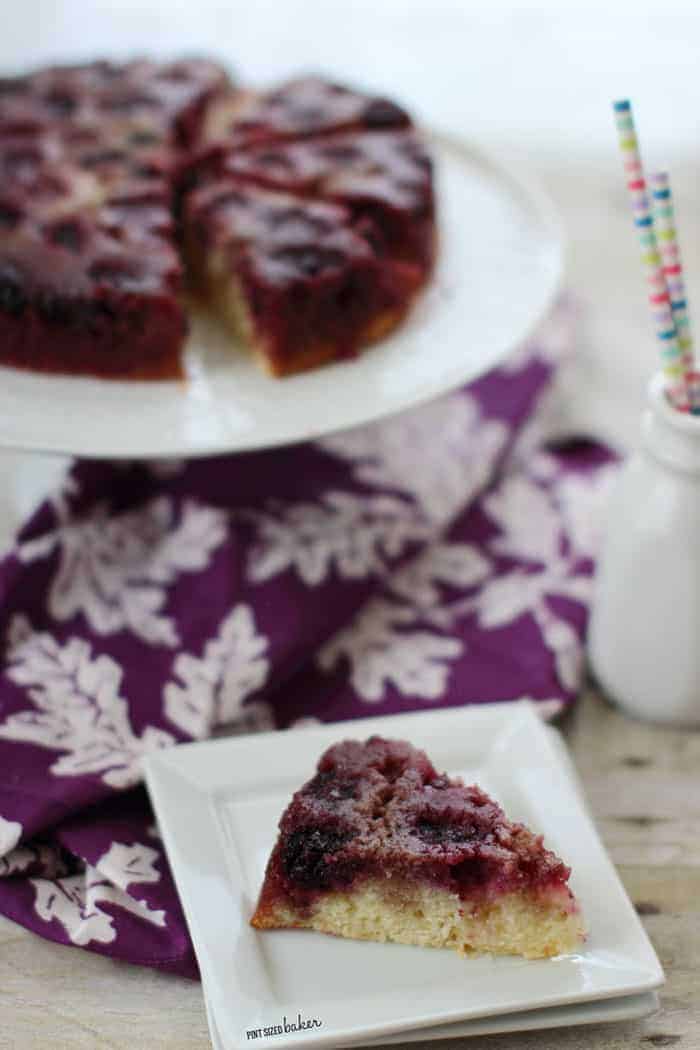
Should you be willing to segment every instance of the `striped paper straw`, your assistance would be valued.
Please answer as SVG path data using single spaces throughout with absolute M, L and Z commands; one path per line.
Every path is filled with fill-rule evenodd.
M 638 232 L 648 287 L 648 297 L 661 355 L 661 362 L 671 400 L 676 407 L 683 411 L 689 411 L 688 398 L 683 365 L 683 357 L 673 316 L 661 258 L 656 241 L 652 216 L 630 102 L 626 100 L 613 102 L 613 106 L 627 184 L 632 206 L 635 226 Z
M 693 415 L 700 416 L 700 372 L 696 371 L 690 371 L 686 376 L 686 381 L 690 405 L 690 410 Z
M 657 242 L 662 259 L 664 273 L 673 316 L 682 353 L 684 370 L 687 378 L 694 369 L 694 355 L 692 335 L 688 313 L 684 276 L 675 220 L 674 206 L 667 172 L 658 172 L 650 176 L 654 222 Z

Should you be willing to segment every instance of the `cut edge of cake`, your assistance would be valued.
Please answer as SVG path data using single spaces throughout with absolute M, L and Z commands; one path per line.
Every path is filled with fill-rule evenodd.
M 276 377 L 289 376 L 355 355 L 364 347 L 386 336 L 405 317 L 415 289 L 398 264 L 395 268 L 376 254 L 370 239 L 343 206 L 327 201 L 311 200 L 267 189 L 239 180 L 224 177 L 192 191 L 184 203 L 185 255 L 193 289 L 268 374 Z M 275 261 L 286 254 L 288 265 L 278 267 Z M 328 268 L 323 267 L 326 258 L 334 260 Z M 295 254 L 300 262 L 296 273 Z
M 309 913 L 288 903 L 258 908 L 251 922 L 256 929 L 298 928 L 312 930 L 345 938 L 456 950 L 459 954 L 519 955 L 529 959 L 548 958 L 577 951 L 585 935 L 585 927 L 579 911 L 572 911 L 570 897 L 564 893 L 559 900 L 513 893 L 494 901 L 475 902 L 469 905 L 457 895 L 412 881 L 388 878 L 369 880 L 352 893 L 333 892 L 320 899 Z
M 302 373 L 352 356 L 347 350 L 340 351 L 337 341 L 317 337 L 306 340 L 302 348 L 285 358 L 276 353 L 269 343 L 263 326 L 256 325 L 249 299 L 246 295 L 243 282 L 232 272 L 224 277 L 209 279 L 206 288 L 206 298 L 218 317 L 245 351 L 252 355 L 259 367 L 271 377 L 282 378 Z M 405 315 L 408 305 L 392 309 L 386 309 L 369 319 L 352 346 L 352 354 L 360 351 L 385 337 L 400 324 Z

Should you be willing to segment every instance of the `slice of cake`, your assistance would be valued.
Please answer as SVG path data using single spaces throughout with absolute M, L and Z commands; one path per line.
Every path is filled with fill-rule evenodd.
M 294 79 L 268 92 L 232 91 L 209 106 L 204 125 L 203 138 L 209 142 L 221 139 L 231 146 L 240 147 L 257 143 L 296 139 L 350 129 L 376 129 L 408 126 L 411 122 L 405 110 L 387 98 L 362 92 L 319 76 L 307 76 Z
M 348 209 L 330 202 L 308 200 L 274 192 L 230 178 L 221 178 L 190 192 L 185 203 L 186 255 L 195 284 L 239 338 L 243 339 L 271 375 L 287 375 L 354 354 L 359 347 L 380 337 L 398 322 L 409 304 L 410 292 L 401 275 L 386 267 L 373 242 L 376 232 L 370 223 L 357 224 Z
M 435 252 L 435 212 L 432 163 L 423 142 L 404 111 L 389 100 L 368 95 L 318 77 L 306 77 L 261 95 L 222 94 L 207 109 L 197 152 L 183 170 L 183 220 L 189 268 L 214 307 L 254 351 L 269 372 L 280 377 L 351 356 L 389 332 L 401 320 L 430 275 Z M 282 215 L 290 211 L 295 220 L 280 225 L 273 215 L 276 193 Z M 255 229 L 241 248 L 241 223 L 249 230 L 252 211 L 256 214 Z M 236 204 L 225 207 L 221 202 L 231 199 L 231 187 L 235 187 Z
M 82 66 L 49 68 L 28 76 L 0 81 L 0 361 L 31 369 L 110 376 L 155 378 L 180 375 L 180 353 L 187 327 L 180 296 L 182 272 L 172 216 L 181 145 L 197 134 L 205 104 L 222 86 L 225 74 L 211 63 L 195 61 L 161 65 L 144 61 L 118 66 L 102 62 Z
M 171 189 L 160 158 L 138 156 L 139 171 L 126 171 L 124 162 L 103 149 L 90 153 L 90 163 L 75 163 L 50 131 L 25 136 L 20 147 L 16 135 L 0 139 L 0 361 L 31 369 L 113 376 L 169 376 L 179 374 L 180 348 L 187 330 L 180 298 L 181 272 L 171 217 Z
M 420 135 L 410 129 L 369 132 L 358 131 L 228 151 L 218 157 L 212 154 L 208 163 L 222 171 L 273 189 L 336 202 L 348 207 L 356 218 L 371 218 L 381 232 L 384 246 L 388 256 L 416 266 L 416 284 L 424 279 L 432 264 L 435 247 L 435 208 L 431 159 Z
M 308 928 L 344 937 L 455 949 L 463 953 L 519 954 L 529 958 L 549 957 L 576 950 L 585 935 L 578 905 L 568 886 L 569 868 L 543 845 L 542 837 L 507 819 L 500 807 L 478 788 L 437 773 L 426 755 L 407 743 L 374 737 L 364 742 L 346 741 L 329 748 L 319 761 L 316 775 L 294 795 L 280 822 L 278 839 L 270 858 L 252 925 L 260 929 Z

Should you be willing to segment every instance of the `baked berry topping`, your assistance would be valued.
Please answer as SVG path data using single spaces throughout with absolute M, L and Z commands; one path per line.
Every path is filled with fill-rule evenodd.
M 266 211 L 265 219 L 272 231 L 282 231 L 291 240 L 310 240 L 317 236 L 321 236 L 329 232 L 331 225 L 329 218 L 311 212 L 309 208 L 300 206 L 279 207 L 273 206 Z
M 230 208 L 239 209 L 245 209 L 248 205 L 249 201 L 243 190 L 227 188 L 221 192 L 211 196 L 206 206 L 206 211 L 213 212 L 225 210 Z
M 180 64 L 176 64 L 165 67 L 157 73 L 157 79 L 164 81 L 175 83 L 188 83 L 191 79 L 191 70 L 186 66 Z
M 339 144 L 321 145 L 318 152 L 323 156 L 331 160 L 343 163 L 354 162 L 361 156 L 361 152 L 357 147 L 346 142 Z
M 125 260 L 121 258 L 103 259 L 93 262 L 88 269 L 89 276 L 99 285 L 103 285 L 118 289 L 138 290 L 143 282 L 143 270 L 134 262 Z
M 281 854 L 281 863 L 286 878 L 303 888 L 314 889 L 329 889 L 334 886 L 344 885 L 352 881 L 354 866 L 352 862 L 338 860 L 337 856 L 352 838 L 354 833 L 338 825 L 334 826 L 314 826 L 298 828 L 289 835 L 284 844 Z
M 38 168 L 42 161 L 42 154 L 38 148 L 30 146 L 6 150 L 2 156 L 2 164 L 8 176 L 19 181 L 28 181 L 35 177 Z
M 12 96 L 22 94 L 26 92 L 28 88 L 28 79 L 21 77 L 15 78 L 0 78 L 0 96 Z
M 132 165 L 130 169 L 131 173 L 138 179 L 145 179 L 145 180 L 157 178 L 163 174 L 162 168 L 154 160 L 149 162 L 142 162 Z
M 474 812 L 470 809 L 466 814 L 455 808 L 442 811 L 426 808 L 415 823 L 415 835 L 429 846 L 451 845 L 484 840 L 492 831 L 492 821 L 474 819 Z
M 374 230 L 368 230 L 369 238 L 376 247 L 417 267 L 417 282 L 422 284 L 432 264 L 433 250 L 434 205 L 431 172 L 424 166 L 425 150 L 412 129 L 396 129 L 341 133 L 277 143 L 273 151 L 266 145 L 231 151 L 223 163 L 225 170 L 233 176 L 271 189 L 334 201 L 349 208 L 357 222 L 369 219 Z
M 270 257 L 271 261 L 291 276 L 316 277 L 322 273 L 342 267 L 344 262 L 344 256 L 340 251 L 305 245 L 289 245 L 272 251 Z
M 0 84 L 0 360 L 25 367 L 103 375 L 168 377 L 180 374 L 180 353 L 185 329 L 173 211 L 175 181 L 185 142 L 196 130 L 204 103 L 225 81 L 225 73 L 210 63 L 159 64 L 142 60 L 121 65 L 105 63 L 46 68 Z M 12 320 L 24 314 L 21 327 Z
M 435 822 L 424 818 L 417 823 L 415 829 L 417 836 L 430 846 L 439 845 L 446 843 L 454 844 L 463 842 L 470 837 L 471 827 L 462 825 L 443 822 Z
M 321 77 L 310 76 L 293 80 L 266 94 L 250 96 L 243 100 L 234 95 L 222 98 L 212 111 L 208 126 L 212 131 L 210 138 L 219 138 L 222 128 L 227 128 L 232 140 L 238 144 L 262 143 L 327 134 L 342 130 L 408 126 L 411 120 L 402 109 L 389 101 L 331 83 Z
M 69 251 L 76 253 L 80 252 L 84 242 L 84 232 L 81 228 L 80 223 L 74 219 L 66 219 L 56 223 L 46 229 L 46 234 L 49 241 L 53 244 L 64 248 Z
M 542 845 L 542 840 L 522 826 L 509 822 L 498 805 L 480 789 L 436 772 L 426 755 L 404 742 L 373 737 L 365 742 L 345 741 L 329 749 L 319 761 L 317 773 L 293 798 L 280 823 L 280 838 L 271 858 L 263 899 L 270 905 L 276 894 L 286 896 L 303 908 L 310 904 L 316 894 L 350 885 L 357 879 L 380 876 L 389 872 L 438 885 L 464 897 L 476 894 L 492 897 L 519 889 L 538 891 L 554 886 L 564 888 L 570 870 Z
M 133 146 L 142 147 L 146 147 L 156 145 L 159 143 L 159 136 L 152 131 L 136 130 L 129 135 L 129 144 Z
M 79 160 L 81 166 L 88 169 L 92 169 L 117 163 L 122 163 L 128 158 L 125 150 L 112 148 L 84 153 Z
M 28 301 L 24 289 L 24 282 L 21 274 L 16 268 L 9 264 L 0 264 L 0 310 L 16 317 L 23 313 Z
M 318 772 L 308 783 L 307 788 L 309 795 L 323 800 L 331 804 L 340 801 L 357 797 L 358 784 L 356 780 L 352 778 L 344 779 L 333 771 Z
M 20 209 L 11 204 L 0 202 L 0 231 L 9 231 L 15 228 L 20 221 L 21 215 Z
M 324 116 L 324 112 L 322 107 L 317 105 L 299 105 L 289 104 L 289 115 L 291 120 L 296 124 L 298 124 L 301 130 L 308 127 L 312 127 L 322 121 Z M 286 104 L 281 99 L 281 105 Z
M 146 94 L 140 93 L 135 94 L 112 95 L 101 100 L 101 108 L 107 111 L 126 114 L 130 113 L 138 109 L 156 107 L 159 105 L 158 99 Z
M 13 328 L 15 348 L 37 342 L 37 367 L 50 367 L 56 355 L 60 369 L 111 374 L 139 367 L 138 355 L 170 355 L 170 371 L 183 337 L 183 312 L 176 297 L 180 282 L 176 236 L 179 231 L 210 282 L 209 257 L 228 268 L 254 324 L 256 345 L 277 375 L 350 354 L 396 322 L 408 305 L 413 289 L 393 267 L 394 245 L 374 197 L 367 207 L 334 182 L 354 171 L 365 196 L 371 176 L 395 212 L 394 227 L 423 215 L 406 186 L 422 168 L 387 171 L 358 139 L 385 136 L 384 126 L 409 129 L 408 114 L 384 100 L 314 77 L 300 78 L 266 94 L 232 90 L 223 71 L 210 62 L 193 59 L 163 65 L 148 60 L 46 68 L 26 77 L 0 80 L 0 225 L 1 309 L 5 316 L 31 313 L 31 332 Z M 72 329 L 52 341 L 50 324 Z M 0 359 L 13 360 L 4 341 L 0 338 Z M 242 173 L 228 167 L 232 156 L 243 164 Z M 287 149 L 308 143 L 308 155 Z M 19 364 L 33 358 L 22 349 Z
M 79 327 L 84 324 L 85 306 L 68 297 L 44 289 L 37 295 L 37 310 L 40 316 L 47 322 L 64 326 L 69 325 Z
M 259 153 L 257 159 L 262 166 L 268 168 L 285 169 L 289 170 L 294 166 L 290 158 L 280 151 L 265 149 Z
M 62 117 L 68 116 L 74 112 L 78 104 L 76 98 L 66 92 L 56 90 L 48 94 L 44 97 L 44 101 L 47 107 L 54 115 Z
M 405 116 L 402 110 L 395 104 L 386 99 L 375 99 L 368 104 L 364 111 L 364 120 L 368 127 L 373 128 L 379 128 L 394 127 L 405 122 Z

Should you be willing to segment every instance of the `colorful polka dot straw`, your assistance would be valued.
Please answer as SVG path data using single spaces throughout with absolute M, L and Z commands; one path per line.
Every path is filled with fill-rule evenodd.
M 630 102 L 626 100 L 615 101 L 613 106 L 627 184 L 632 206 L 634 223 L 638 233 L 648 287 L 648 298 L 660 350 L 662 369 L 666 378 L 670 399 L 679 410 L 688 411 L 689 405 L 682 351 L 674 318 L 661 255 L 656 240 L 654 225 Z

